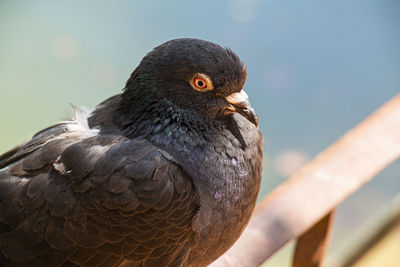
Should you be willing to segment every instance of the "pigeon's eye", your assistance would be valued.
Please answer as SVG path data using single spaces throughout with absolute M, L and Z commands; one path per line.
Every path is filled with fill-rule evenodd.
M 191 79 L 190 83 L 193 88 L 194 89 L 201 92 L 211 91 L 214 89 L 210 78 L 206 75 L 201 73 L 198 73 L 194 75 L 195 76 Z
M 195 77 L 194 83 L 197 88 L 202 89 L 208 86 L 207 85 L 207 84 L 205 80 L 201 78 L 197 77 L 196 79 Z

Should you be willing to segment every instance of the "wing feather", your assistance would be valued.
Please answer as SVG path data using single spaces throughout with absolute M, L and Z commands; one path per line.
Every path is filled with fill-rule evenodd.
M 101 134 L 97 135 L 85 133 L 82 127 L 76 127 L 76 122 L 70 122 L 74 127 L 65 122 L 49 128 L 35 135 L 31 141 L 0 156 L 0 194 L 0 245 L 1 253 L 0 257 L 21 265 L 46 263 L 51 265 L 72 264 L 91 266 L 97 264 L 115 265 L 126 259 L 145 265 L 158 262 L 164 264 L 171 263 L 177 254 L 188 255 L 189 251 L 185 249 L 185 241 L 190 239 L 193 234 L 191 223 L 198 206 L 192 182 L 179 165 L 166 153 L 145 140 L 128 139 L 117 134 Z

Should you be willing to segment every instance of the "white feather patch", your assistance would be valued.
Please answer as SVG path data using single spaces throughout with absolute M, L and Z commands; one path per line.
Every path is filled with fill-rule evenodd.
M 68 129 L 71 132 L 76 132 L 86 137 L 93 136 L 97 135 L 99 133 L 99 129 L 95 128 L 90 128 L 88 123 L 88 119 L 91 115 L 91 110 L 89 110 L 83 107 L 78 107 L 74 105 L 72 105 L 74 111 L 74 115 L 73 116 L 72 121 L 69 122 Z
M 65 124 L 66 122 L 68 131 L 59 136 L 61 137 L 67 135 L 87 138 L 88 137 L 96 136 L 100 131 L 99 129 L 95 128 L 90 128 L 88 123 L 88 119 L 91 115 L 91 111 L 83 107 L 78 107 L 71 104 L 74 111 L 74 114 L 71 121 L 60 122 Z M 61 161 L 60 155 L 53 164 L 54 169 L 61 173 L 63 175 L 67 174 L 71 172 L 71 170 L 67 170 L 65 166 Z

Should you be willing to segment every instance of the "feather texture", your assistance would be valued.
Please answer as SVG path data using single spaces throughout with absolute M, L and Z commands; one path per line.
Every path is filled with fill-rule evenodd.
M 165 157 L 165 153 L 145 140 L 131 140 L 120 136 L 87 134 L 73 122 L 65 122 L 38 134 L 29 142 L 3 159 L 0 163 L 13 162 L 10 167 L 0 172 L 0 193 L 3 197 L 0 204 L 0 221 L 5 227 L 0 236 L 2 256 L 18 265 L 27 265 L 40 266 L 43 262 L 43 258 L 55 265 L 71 264 L 92 266 L 106 264 L 111 266 L 121 263 L 125 258 L 137 263 L 160 257 L 172 250 L 189 252 L 182 244 L 194 234 L 189 223 L 195 212 L 197 206 L 194 188 L 192 183 L 179 166 Z M 162 263 L 170 264 L 173 259 L 172 255 Z
M 161 45 L 148 54 L 132 74 L 122 94 L 111 97 L 100 104 L 91 112 L 82 111 L 75 107 L 75 117 L 70 121 L 60 122 L 37 133 L 26 143 L 0 155 L 0 266 L 117 266 L 124 262 L 130 266 L 206 266 L 227 250 L 237 239 L 246 225 L 254 208 L 260 184 L 263 146 L 263 137 L 256 125 L 257 118 L 247 99 L 236 107 L 225 98 L 231 94 L 246 96 L 241 91 L 247 76 L 246 68 L 232 51 L 202 40 L 192 39 L 176 39 Z M 191 78 L 199 73 L 206 73 L 214 86 L 213 91 L 202 92 L 191 87 Z

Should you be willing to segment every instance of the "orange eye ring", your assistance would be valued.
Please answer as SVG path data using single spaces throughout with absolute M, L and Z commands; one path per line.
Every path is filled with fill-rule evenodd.
M 205 74 L 200 73 L 196 73 L 190 81 L 190 83 L 193 88 L 194 89 L 200 92 L 203 92 L 210 91 L 214 90 L 211 79 Z
M 202 89 L 206 88 L 207 86 L 207 81 L 204 79 L 200 77 L 196 77 L 194 80 L 194 84 L 197 88 Z

